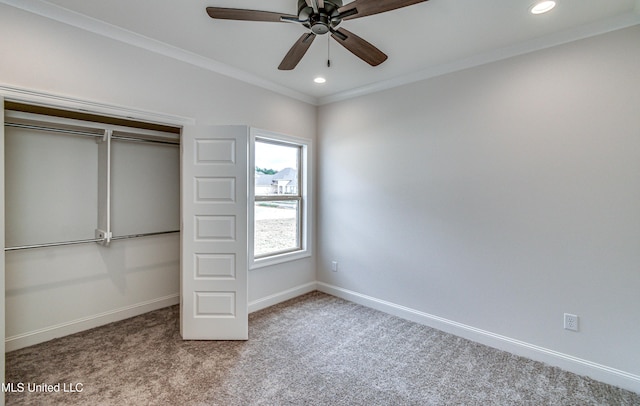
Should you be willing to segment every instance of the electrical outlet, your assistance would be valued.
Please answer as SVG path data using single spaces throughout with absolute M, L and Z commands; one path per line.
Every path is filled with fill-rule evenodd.
M 338 270 L 338 262 L 336 261 L 332 261 L 331 264 L 331 269 L 333 272 L 337 272 Z
M 578 331 L 579 323 L 579 319 L 577 315 L 569 314 L 565 313 L 564 316 L 564 329 L 574 331 Z

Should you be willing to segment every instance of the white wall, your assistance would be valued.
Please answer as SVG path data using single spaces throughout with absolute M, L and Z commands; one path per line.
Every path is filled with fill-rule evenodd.
M 426 322 L 500 346 L 525 347 L 547 361 L 586 366 L 576 369 L 640 391 L 640 149 L 640 25 L 627 29 L 419 82 L 411 85 L 321 107 L 319 111 L 318 212 L 318 279 L 323 289 L 403 314 L 420 316 Z M 580 333 L 563 330 L 563 312 L 580 316 Z M 339 261 L 338 273 L 331 272 L 331 260 Z
M 0 6 L 0 56 L 0 85 L 25 89 L 82 100 L 193 119 L 197 125 L 244 124 L 277 132 L 315 139 L 316 108 L 302 102 L 166 57 L 96 35 L 4 5 Z M 108 251 L 93 245 L 8 253 L 6 275 L 7 336 L 12 337 L 10 349 L 77 328 L 89 327 L 94 319 L 108 320 L 176 301 L 179 290 L 179 237 L 172 236 L 114 242 Z M 249 299 L 255 309 L 311 287 L 315 279 L 315 261 L 313 257 L 285 265 L 251 271 L 249 278 Z

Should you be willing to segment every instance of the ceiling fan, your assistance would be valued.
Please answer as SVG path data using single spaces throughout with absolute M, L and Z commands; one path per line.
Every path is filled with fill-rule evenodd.
M 343 0 L 298 0 L 298 15 L 285 14 L 275 12 L 217 7 L 207 7 L 206 11 L 212 19 L 298 23 L 311 31 L 304 34 L 297 40 L 279 65 L 278 70 L 291 70 L 295 68 L 307 51 L 316 36 L 330 33 L 331 37 L 359 58 L 373 66 L 377 66 L 387 59 L 387 55 L 365 40 L 343 28 L 336 28 L 344 20 L 358 18 L 389 11 L 427 1 L 423 0 L 355 0 L 343 6 Z

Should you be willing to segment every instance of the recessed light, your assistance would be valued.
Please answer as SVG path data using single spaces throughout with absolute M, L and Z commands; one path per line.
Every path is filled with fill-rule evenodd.
M 315 79 L 314 77 L 314 82 L 318 84 L 322 84 L 326 82 L 326 79 L 323 77 L 316 77 Z
M 530 12 L 533 14 L 537 15 L 538 14 L 542 14 L 551 11 L 556 5 L 556 1 L 550 0 L 543 0 L 545 1 L 540 1 L 535 4 L 530 8 Z

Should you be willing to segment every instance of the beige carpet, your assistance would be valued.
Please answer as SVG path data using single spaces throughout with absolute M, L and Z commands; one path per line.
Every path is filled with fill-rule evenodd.
M 7 381 L 14 383 L 15 391 L 6 395 L 7 405 L 640 405 L 640 395 L 591 380 L 536 362 L 502 352 L 321 293 L 315 292 L 250 315 L 250 340 L 246 342 L 182 341 L 179 334 L 177 307 L 172 307 L 7 354 Z M 51 386 L 52 392 L 28 391 L 43 383 Z M 18 383 L 25 384 L 20 393 Z

